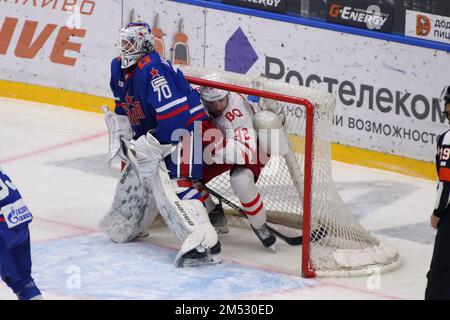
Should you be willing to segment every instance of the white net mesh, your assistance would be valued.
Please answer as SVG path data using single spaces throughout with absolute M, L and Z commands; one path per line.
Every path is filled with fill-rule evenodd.
M 381 271 L 392 269 L 400 264 L 399 256 L 395 249 L 389 246 L 362 227 L 342 200 L 335 186 L 332 176 L 330 142 L 332 119 L 335 106 L 335 97 L 327 92 L 275 81 L 260 77 L 254 77 L 220 71 L 221 76 L 230 84 L 272 92 L 306 99 L 315 105 L 314 118 L 313 165 L 312 182 L 311 229 L 323 228 L 326 232 L 326 236 L 318 240 L 311 237 L 311 251 L 310 264 L 318 276 L 337 276 L 366 275 L 368 269 L 377 268 Z M 257 184 L 263 197 L 269 220 L 285 231 L 293 232 L 293 229 L 300 229 L 303 221 L 303 187 L 304 149 L 306 116 L 305 107 L 274 100 L 261 99 L 260 105 L 273 111 L 283 113 L 285 117 L 285 129 L 288 134 L 293 155 L 285 157 L 272 157 L 263 170 Z M 209 186 L 234 202 L 239 203 L 230 186 L 228 172 L 212 180 Z M 205 69 L 183 66 L 183 74 L 203 79 L 207 74 L 217 72 Z M 239 223 L 238 219 L 230 219 L 235 223 Z

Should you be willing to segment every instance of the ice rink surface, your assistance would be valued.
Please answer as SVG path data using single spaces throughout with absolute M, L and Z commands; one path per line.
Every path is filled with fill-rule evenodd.
M 107 166 L 106 157 L 108 138 L 102 115 L 25 101 L 0 98 L 0 164 L 18 187 L 35 217 L 31 225 L 33 268 L 33 275 L 46 299 L 423 299 L 435 233 L 428 224 L 435 197 L 435 182 L 373 169 L 333 162 L 333 176 L 340 194 L 365 228 L 383 237 L 399 251 L 403 263 L 399 269 L 378 276 L 369 274 L 359 278 L 326 278 L 304 279 L 300 277 L 300 248 L 289 246 L 278 240 L 276 253 L 264 249 L 251 231 L 243 228 L 232 228 L 230 233 L 221 237 L 223 264 L 196 268 L 177 269 L 172 265 L 180 244 L 163 226 L 152 227 L 150 237 L 128 244 L 114 244 L 97 229 L 98 221 L 109 208 L 119 173 L 117 168 Z M 9 289 L 0 281 L 0 299 L 16 299 Z

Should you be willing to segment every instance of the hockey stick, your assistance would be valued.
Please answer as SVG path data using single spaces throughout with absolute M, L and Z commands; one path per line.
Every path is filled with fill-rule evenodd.
M 219 200 L 231 207 L 231 208 L 245 216 L 247 219 L 247 216 L 244 210 L 229 200 L 225 198 L 221 195 L 203 184 L 203 188 Z M 281 233 L 268 225 L 268 229 L 279 238 L 281 239 L 290 245 L 295 246 L 302 245 L 303 236 L 291 237 L 287 236 Z M 317 241 L 321 239 L 326 235 L 326 231 L 322 226 L 318 229 L 311 232 L 311 239 Z

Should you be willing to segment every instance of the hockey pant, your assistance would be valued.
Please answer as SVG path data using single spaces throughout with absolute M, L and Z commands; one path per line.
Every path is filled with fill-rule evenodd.
M 35 296 L 40 295 L 39 289 L 35 287 L 31 272 L 32 265 L 30 249 L 30 237 L 28 224 L 25 223 L 11 229 L 7 227 L 6 223 L 0 221 L 0 275 L 3 281 L 17 294 L 21 294 L 20 299 L 28 299 Z
M 425 296 L 425 300 L 450 300 L 450 213 L 446 212 L 440 220 L 437 233 L 435 240 L 434 249 L 429 272 L 427 274 L 428 281 Z

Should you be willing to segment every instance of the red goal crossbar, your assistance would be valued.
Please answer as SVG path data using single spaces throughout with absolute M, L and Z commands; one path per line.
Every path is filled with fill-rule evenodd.
M 187 81 L 196 85 L 212 87 L 224 90 L 237 92 L 239 93 L 257 96 L 269 99 L 281 101 L 304 106 L 306 109 L 305 147 L 304 189 L 303 214 L 303 222 L 302 229 L 303 233 L 302 252 L 302 276 L 308 278 L 315 277 L 315 273 L 310 264 L 310 259 L 311 205 L 312 168 L 313 127 L 314 115 L 314 105 L 306 99 L 260 90 L 229 84 L 207 80 L 195 77 L 186 76 Z

